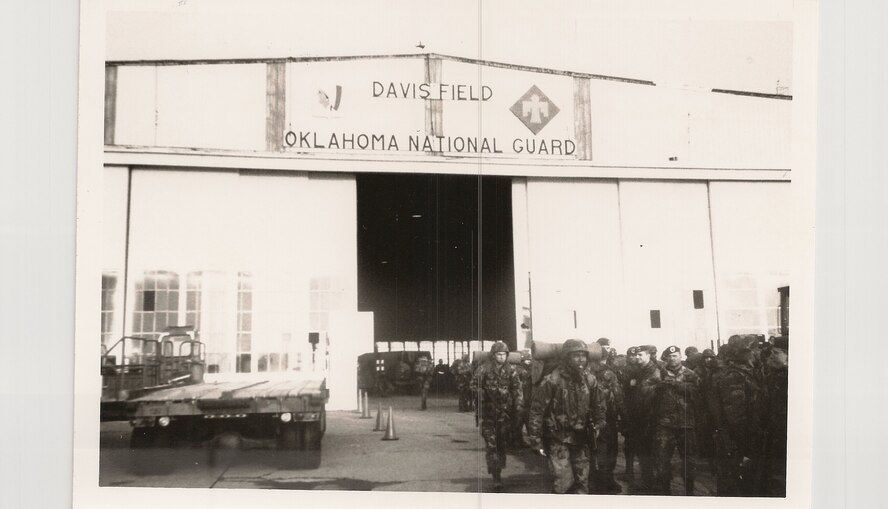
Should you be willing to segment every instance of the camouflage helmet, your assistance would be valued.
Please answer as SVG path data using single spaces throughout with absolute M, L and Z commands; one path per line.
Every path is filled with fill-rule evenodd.
M 589 355 L 589 351 L 587 346 L 585 342 L 579 339 L 569 339 L 564 342 L 562 349 L 562 353 L 566 358 L 570 354 L 574 352 L 581 351 Z
M 493 354 L 502 352 L 509 354 L 509 348 L 504 342 L 498 341 L 491 346 L 490 353 Z

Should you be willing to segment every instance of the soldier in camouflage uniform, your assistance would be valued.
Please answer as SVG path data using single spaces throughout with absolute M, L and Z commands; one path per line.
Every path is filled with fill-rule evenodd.
M 724 354 L 727 364 L 713 380 L 713 388 L 708 399 L 707 404 L 715 429 L 715 442 L 717 458 L 717 488 L 719 496 L 754 496 L 759 494 L 758 484 L 763 443 L 762 424 L 762 388 L 758 383 L 752 367 L 752 352 L 744 346 L 730 343 L 721 348 L 720 355 Z
M 715 446 L 713 438 L 715 432 L 715 428 L 706 402 L 710 400 L 714 385 L 713 380 L 719 375 L 720 363 L 712 349 L 706 349 L 702 352 L 700 362 L 695 371 L 700 381 L 700 401 L 701 411 L 698 415 L 696 424 L 697 436 L 698 456 L 707 462 L 713 475 L 717 472 L 715 465 Z
M 467 412 L 473 410 L 473 397 L 471 387 L 472 375 L 473 377 L 472 367 L 468 355 L 464 355 L 463 357 L 455 360 L 451 367 L 451 372 L 454 376 L 458 395 L 459 412 Z
M 428 394 L 431 382 L 434 375 L 434 367 L 432 364 L 431 359 L 425 356 L 423 356 L 418 358 L 415 364 L 414 370 L 417 376 L 417 383 L 419 386 L 421 398 L 421 410 L 427 410 L 427 402 Z
M 773 338 L 773 343 L 765 365 L 765 378 L 767 390 L 767 397 L 765 407 L 767 411 L 765 452 L 766 468 L 765 483 L 766 495 L 780 497 L 784 497 L 786 492 L 787 417 L 788 397 L 788 338 L 784 337 Z
M 695 419 L 699 397 L 699 379 L 695 372 L 682 365 L 681 358 L 681 350 L 676 346 L 669 346 L 663 353 L 662 359 L 665 363 L 665 368 L 661 370 L 660 380 L 657 382 L 653 398 L 654 432 L 654 451 L 657 462 L 657 490 L 660 494 L 669 495 L 672 477 L 671 460 L 674 452 L 677 447 L 683 466 L 682 471 L 685 487 L 685 495 L 693 495 L 696 470 L 696 448 Z
M 636 348 L 635 353 L 635 368 L 631 370 L 625 394 L 626 416 L 626 421 L 624 434 L 627 438 L 627 444 L 631 444 L 632 452 L 638 456 L 641 473 L 641 493 L 646 492 L 653 488 L 654 477 L 653 438 L 653 429 L 651 412 L 653 391 L 660 377 L 660 371 L 659 364 L 651 357 L 657 353 L 653 345 L 643 345 Z M 627 478 L 632 476 L 631 463 L 627 463 Z
M 489 359 L 478 368 L 472 380 L 471 390 L 478 398 L 477 412 L 480 418 L 481 435 L 485 441 L 488 472 L 493 476 L 494 491 L 502 491 L 501 471 L 506 465 L 506 447 L 508 446 L 515 419 L 523 412 L 523 393 L 518 373 L 507 361 L 509 348 L 502 342 L 495 342 L 491 347 Z
M 632 425 L 637 410 L 629 405 L 635 402 L 629 399 L 631 387 L 630 382 L 633 378 L 638 366 L 636 357 L 637 347 L 633 346 L 628 349 L 625 356 L 626 362 L 625 366 L 617 372 L 619 378 L 623 389 L 624 401 L 624 412 L 622 426 L 620 431 L 624 437 L 624 446 L 625 474 L 628 480 L 634 479 L 634 466 L 635 460 L 638 456 L 638 450 L 637 438 L 633 431 L 634 429 Z
M 592 363 L 592 371 L 596 378 L 606 406 L 606 423 L 604 428 L 600 430 L 595 455 L 595 466 L 593 473 L 595 490 L 600 493 L 619 493 L 621 488 L 614 478 L 614 470 L 617 462 L 618 446 L 618 432 L 624 411 L 623 390 L 613 365 L 613 360 L 617 352 L 611 347 L 603 347 L 601 363 Z M 597 343 L 603 344 L 600 338 Z
M 587 369 L 589 354 L 586 344 L 582 340 L 571 339 L 564 342 L 562 349 L 562 363 L 544 377 L 534 393 L 528 423 L 529 441 L 531 446 L 541 454 L 548 457 L 549 470 L 553 478 L 553 493 L 588 493 L 590 466 L 589 446 L 591 442 L 597 439 L 598 431 L 605 426 L 606 412 L 605 401 L 594 375 Z
M 525 351 L 521 353 L 521 363 L 513 366 L 517 373 L 521 382 L 524 405 L 524 409 L 514 422 L 514 427 L 512 433 L 512 446 L 516 448 L 523 448 L 525 445 L 523 438 L 523 430 L 526 425 L 531 402 L 532 388 L 532 359 L 529 351 Z

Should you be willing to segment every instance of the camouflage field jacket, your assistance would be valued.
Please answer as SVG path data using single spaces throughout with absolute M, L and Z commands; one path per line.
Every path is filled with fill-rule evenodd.
M 665 367 L 661 372 L 660 379 L 655 388 L 652 401 L 655 423 L 660 426 L 672 427 L 691 428 L 695 427 L 696 417 L 699 401 L 699 378 L 695 372 L 684 366 L 679 366 L 675 371 Z
M 708 406 L 714 427 L 727 435 L 730 439 L 746 456 L 752 457 L 761 448 L 763 404 L 763 391 L 750 367 L 730 364 L 717 374 L 713 381 L 714 385 Z
M 577 443 L 590 438 L 585 431 L 593 424 L 597 429 L 603 429 L 606 421 L 606 401 L 595 377 L 591 372 L 585 371 L 578 377 L 570 374 L 566 367 L 562 365 L 543 378 L 540 384 L 535 390 L 528 421 L 528 429 L 532 445 L 538 448 L 542 438 L 564 443 Z
M 651 418 L 653 392 L 660 378 L 659 366 L 652 361 L 643 366 L 635 366 L 626 374 L 630 375 L 626 381 L 624 397 L 625 407 L 626 425 L 634 427 L 646 428 Z
M 480 418 L 485 419 L 494 419 L 498 420 L 512 418 L 523 412 L 524 406 L 522 384 L 518 373 L 508 362 L 498 367 L 492 360 L 482 364 L 477 370 L 472 380 L 471 389 L 474 394 L 478 395 L 480 403 Z
M 607 416 L 607 420 L 609 424 L 614 423 L 619 418 L 624 418 L 624 398 L 623 387 L 615 371 L 610 366 L 604 365 L 597 365 L 592 371 L 596 378 L 606 404 Z

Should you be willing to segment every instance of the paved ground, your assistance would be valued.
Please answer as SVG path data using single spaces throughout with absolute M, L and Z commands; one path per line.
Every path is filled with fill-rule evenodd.
M 291 453 L 284 455 L 272 450 L 222 451 L 211 457 L 206 449 L 194 448 L 131 451 L 128 447 L 129 427 L 128 423 L 104 423 L 101 428 L 100 486 L 248 488 L 344 490 L 381 490 L 435 492 L 491 492 L 490 479 L 484 463 L 483 445 L 476 427 L 473 413 L 458 413 L 456 398 L 447 396 L 430 398 L 428 411 L 419 411 L 418 397 L 400 396 L 370 400 L 374 418 L 362 420 L 356 412 L 329 412 L 327 432 L 323 440 L 323 458 L 319 469 L 300 468 Z M 527 448 L 509 454 L 503 476 L 506 492 L 548 493 L 550 489 L 545 459 L 534 454 Z M 383 433 L 373 432 L 377 403 L 393 407 L 397 441 L 381 441 Z M 697 495 L 712 495 L 713 480 L 705 471 L 698 475 Z M 623 471 L 622 457 L 616 469 L 624 493 L 631 493 L 632 489 L 619 474 Z M 680 478 L 673 483 L 673 493 L 684 493 Z

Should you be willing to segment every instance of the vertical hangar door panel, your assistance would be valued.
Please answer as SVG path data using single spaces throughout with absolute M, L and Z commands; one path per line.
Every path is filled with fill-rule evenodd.
M 531 319 L 530 271 L 529 248 L 529 230 L 527 200 L 527 192 L 528 186 L 526 178 L 513 178 L 511 187 L 512 195 L 512 218 L 515 302 L 516 332 L 516 344 L 519 349 L 532 348 L 533 333 Z
M 617 337 L 622 335 L 619 309 L 621 300 L 622 274 L 620 259 L 619 224 L 616 182 L 606 182 L 529 179 L 527 184 L 528 264 L 531 275 L 533 314 L 533 336 L 536 341 L 559 342 L 571 337 L 580 337 L 593 340 L 601 336 Z
M 113 272 L 122 275 L 125 264 L 126 248 L 126 230 L 127 208 L 128 168 L 106 166 L 104 170 L 102 186 L 102 202 L 103 206 L 102 227 L 102 268 L 104 272 Z
M 772 335 L 778 333 L 779 325 L 777 310 L 779 303 L 778 287 L 788 285 L 792 264 L 792 236 L 788 234 L 791 216 L 790 183 L 715 182 L 710 184 L 710 197 L 712 205 L 713 240 L 719 297 L 720 320 L 723 341 L 733 334 L 751 333 Z
M 109 345 L 123 336 L 123 312 L 124 290 L 123 285 L 126 259 L 126 229 L 128 185 L 128 168 L 106 166 L 104 170 L 102 186 L 102 291 L 102 327 L 103 341 Z
M 152 299 L 164 299 L 167 321 L 212 325 L 212 338 L 205 337 L 219 371 L 265 371 L 310 369 L 311 356 L 307 333 L 320 327 L 311 320 L 337 310 L 355 311 L 354 287 L 356 279 L 353 177 L 309 179 L 303 174 L 280 173 L 165 171 L 135 170 L 133 177 L 130 249 L 130 291 L 135 295 L 135 285 L 150 273 L 177 280 L 178 299 L 165 295 L 148 295 Z M 133 298 L 130 313 L 140 312 L 149 320 L 153 302 Z
M 661 352 L 668 345 L 707 347 L 717 334 L 707 191 L 706 183 L 644 182 L 620 182 L 620 199 L 626 296 L 625 316 L 632 344 L 655 344 Z M 694 309 L 694 290 L 702 290 L 704 309 Z M 659 328 L 651 317 L 659 314 Z

